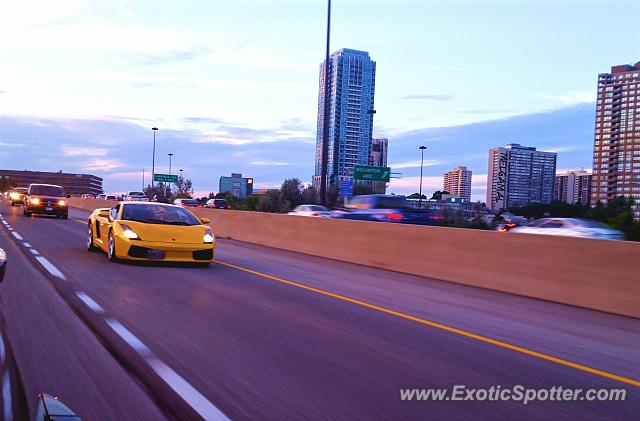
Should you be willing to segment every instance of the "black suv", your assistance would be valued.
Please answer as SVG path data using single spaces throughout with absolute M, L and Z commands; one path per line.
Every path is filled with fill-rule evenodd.
M 23 211 L 23 215 L 30 216 L 33 214 L 41 214 L 54 215 L 62 219 L 68 219 L 68 203 L 67 199 L 69 196 L 65 192 L 64 188 L 56 185 L 42 184 L 31 184 L 25 196 Z

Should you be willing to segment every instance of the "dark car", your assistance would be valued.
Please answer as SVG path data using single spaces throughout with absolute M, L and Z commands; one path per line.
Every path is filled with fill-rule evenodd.
M 345 205 L 344 209 L 332 211 L 330 216 L 334 218 L 384 222 L 426 225 L 439 225 L 443 222 L 444 218 L 441 211 L 429 209 L 421 210 L 410 207 L 405 197 L 401 196 L 376 194 L 377 195 L 362 195 L 352 197 Z
M 162 195 L 154 195 L 151 199 L 152 202 L 162 203 L 166 203 L 166 204 L 170 203 L 169 199 L 166 196 Z
M 30 216 L 33 214 L 39 214 L 54 215 L 59 218 L 64 219 L 68 218 L 68 204 L 67 200 L 68 196 L 63 187 L 55 185 L 45 184 L 31 184 L 25 197 L 23 211 L 23 215 Z
M 28 189 L 26 188 L 13 188 L 9 193 L 9 200 L 11 205 L 13 206 L 17 204 L 23 204 L 24 200 L 24 196 L 26 193 Z
M 205 207 L 207 208 L 228 209 L 231 207 L 229 205 L 226 199 L 210 199 L 206 202 Z
M 203 206 L 199 199 L 192 199 L 184 198 L 182 199 L 175 199 L 173 204 L 176 205 L 184 207 L 198 207 L 202 208 Z

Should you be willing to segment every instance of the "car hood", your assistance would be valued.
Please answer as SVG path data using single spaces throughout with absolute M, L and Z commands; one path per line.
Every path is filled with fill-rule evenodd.
M 200 225 L 188 226 L 172 225 L 144 223 L 124 220 L 120 222 L 127 225 L 139 236 L 142 241 L 176 243 L 189 243 L 187 244 L 203 243 L 203 238 L 206 232 L 207 227 Z

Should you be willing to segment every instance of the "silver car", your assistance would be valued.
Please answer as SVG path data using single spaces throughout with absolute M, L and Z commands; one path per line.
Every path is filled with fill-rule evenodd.
M 590 220 L 575 218 L 542 218 L 531 223 L 525 226 L 521 226 L 510 229 L 508 232 L 513 233 L 520 233 L 563 236 L 598 239 L 617 240 L 624 240 L 624 233 L 599 222 Z
M 329 217 L 330 213 L 329 209 L 323 206 L 317 205 L 299 205 L 287 214 L 292 215 L 304 216 L 317 217 Z

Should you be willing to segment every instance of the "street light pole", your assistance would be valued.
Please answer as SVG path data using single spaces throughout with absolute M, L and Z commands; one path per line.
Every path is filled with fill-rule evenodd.
M 422 191 L 423 171 L 424 151 L 426 148 L 426 146 L 420 146 L 419 148 L 421 151 L 421 156 L 420 177 L 419 198 L 419 209 L 423 208 L 422 207 Z
M 142 170 L 142 190 L 144 193 L 145 176 L 145 172 L 143 168 Z
M 155 159 L 156 139 L 156 131 L 159 129 L 156 127 L 152 127 L 153 135 L 153 149 L 152 168 L 152 181 L 151 185 L 153 188 L 155 180 Z
M 326 205 L 326 195 L 328 172 L 328 163 L 329 119 L 329 69 L 330 47 L 330 32 L 331 10 L 331 0 L 328 0 L 327 22 L 326 43 L 326 50 L 324 66 L 324 95 L 323 118 L 323 128 L 322 143 L 321 162 L 320 197 L 321 204 Z
M 169 175 L 172 175 L 172 159 L 173 153 L 170 153 L 168 154 L 169 158 L 169 164 L 170 162 L 169 169 Z M 169 182 L 169 189 L 171 189 L 171 182 Z M 164 192 L 166 195 L 166 189 L 165 187 L 165 192 Z

